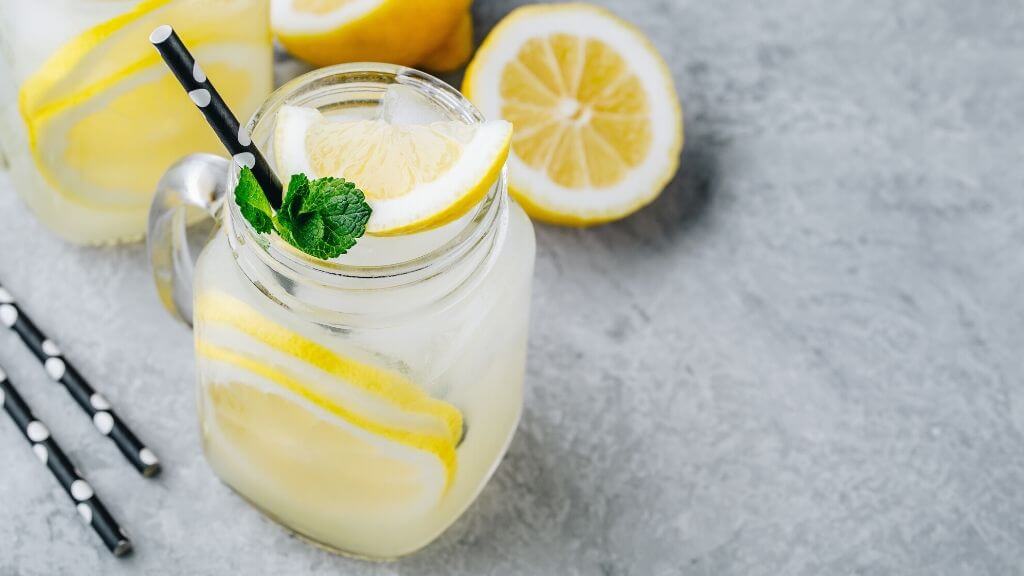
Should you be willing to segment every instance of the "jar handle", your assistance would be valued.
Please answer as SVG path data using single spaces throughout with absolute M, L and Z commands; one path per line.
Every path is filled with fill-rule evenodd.
M 175 316 L 191 327 L 194 265 L 201 251 L 219 227 L 218 212 L 226 193 L 229 160 L 212 154 L 192 154 L 181 159 L 165 172 L 158 184 L 149 212 L 147 234 L 147 249 L 154 281 L 161 302 Z

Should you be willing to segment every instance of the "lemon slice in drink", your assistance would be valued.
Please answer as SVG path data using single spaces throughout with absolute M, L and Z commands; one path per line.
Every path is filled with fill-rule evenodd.
M 86 31 L 57 50 L 21 87 L 18 100 L 27 129 L 31 151 L 40 171 L 50 185 L 69 200 L 98 209 L 133 210 L 145 207 L 162 172 L 179 157 L 192 151 L 220 151 L 218 142 L 146 39 L 153 28 L 169 21 L 190 45 L 206 73 L 215 78 L 220 92 L 237 113 L 244 115 L 256 109 L 272 84 L 270 37 L 255 37 L 267 9 L 255 9 L 251 0 L 229 0 L 213 3 L 190 0 L 152 0 L 139 3 L 136 8 Z
M 469 64 L 462 89 L 487 117 L 508 119 L 517 127 L 509 160 L 510 190 L 532 216 L 555 223 L 574 225 L 596 224 L 624 217 L 655 199 L 675 173 L 683 139 L 682 117 L 678 98 L 668 68 L 652 44 L 640 31 L 603 9 L 582 4 L 528 6 L 517 9 L 495 27 Z
M 285 180 L 296 173 L 303 173 L 312 179 L 327 176 L 347 178 L 363 190 L 373 211 L 367 226 L 367 233 L 378 235 L 405 234 L 435 227 L 459 218 L 480 201 L 497 178 L 508 156 L 512 133 L 512 124 L 501 120 L 476 124 L 453 122 L 436 122 L 429 124 L 394 124 L 381 120 L 336 121 L 324 117 L 318 110 L 285 105 L 278 113 L 274 137 L 274 154 L 278 171 Z
M 359 418 L 368 421 L 381 422 L 419 436 L 436 436 L 455 446 L 461 439 L 463 422 L 460 410 L 445 402 L 431 397 L 412 382 L 398 374 L 339 354 L 301 334 L 276 323 L 240 300 L 220 292 L 206 292 L 196 300 L 196 322 L 203 327 L 200 342 L 233 350 L 248 350 L 250 355 L 260 357 L 260 364 L 290 365 L 292 373 L 303 377 L 302 394 L 344 407 Z M 257 371 L 267 371 L 265 367 L 249 364 Z
M 388 516 L 412 517 L 436 504 L 445 492 L 449 474 L 445 464 L 430 452 L 408 446 L 362 430 L 262 378 L 241 372 L 237 379 L 208 385 L 205 409 L 207 416 L 206 434 L 219 434 L 231 447 L 231 453 L 216 458 L 242 463 L 249 468 L 246 481 L 262 485 L 261 492 L 271 499 L 276 493 L 292 507 L 298 501 L 326 514 L 361 515 L 378 519 Z M 208 449 L 221 449 L 223 443 L 208 443 Z
M 288 494 L 290 498 L 308 499 L 311 505 L 337 507 L 338 512 L 405 513 L 420 511 L 437 502 L 454 478 L 457 466 L 456 446 L 461 439 L 462 415 L 454 406 L 431 397 L 397 373 L 348 358 L 268 318 L 241 301 L 223 293 L 213 292 L 200 296 L 196 306 L 197 348 L 209 403 L 201 408 L 216 422 L 214 428 L 232 444 L 236 452 L 228 457 L 255 465 L 257 481 L 270 484 L 268 493 Z

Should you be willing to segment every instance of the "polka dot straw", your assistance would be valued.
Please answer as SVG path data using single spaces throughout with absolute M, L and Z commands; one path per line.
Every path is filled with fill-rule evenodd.
M 132 544 L 127 534 L 118 524 L 95 494 L 93 489 L 64 453 L 51 435 L 48 428 L 32 414 L 30 408 L 7 377 L 2 367 L 0 367 L 0 404 L 29 442 L 35 455 L 50 471 L 71 499 L 80 517 L 96 532 L 110 552 L 117 556 L 128 554 L 132 549 Z
M 16 333 L 42 364 L 46 372 L 53 381 L 64 386 L 81 408 L 91 419 L 98 431 L 111 439 L 129 462 L 144 476 L 149 477 L 158 474 L 160 470 L 160 462 L 152 451 L 142 443 L 129 427 L 118 417 L 105 397 L 95 391 L 92 387 L 66 359 L 57 345 L 45 336 L 17 304 L 10 293 L 0 284 L 0 323 Z
M 280 181 L 261 153 L 252 142 L 250 134 L 239 122 L 210 82 L 205 73 L 170 25 L 161 25 L 151 33 L 150 40 L 204 117 L 230 154 L 237 165 L 250 168 L 274 209 L 279 209 L 282 201 L 282 187 Z

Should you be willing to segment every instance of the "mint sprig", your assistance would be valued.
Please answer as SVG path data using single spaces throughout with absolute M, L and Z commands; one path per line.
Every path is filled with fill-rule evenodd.
M 239 181 L 235 189 L 235 200 L 242 214 L 258 233 L 267 234 L 273 230 L 273 210 L 266 196 L 251 170 L 247 167 L 243 167 L 240 174 Z
M 303 174 L 292 175 L 280 210 L 274 212 L 251 170 L 243 166 L 235 193 L 235 199 L 244 218 L 260 233 L 275 231 L 286 241 L 305 253 L 321 259 L 330 259 L 346 253 L 364 233 L 372 210 L 365 200 L 365 195 L 353 183 L 341 178 L 327 177 L 310 180 Z

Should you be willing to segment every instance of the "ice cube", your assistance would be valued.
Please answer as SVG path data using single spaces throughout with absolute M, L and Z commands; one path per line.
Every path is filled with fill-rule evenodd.
M 447 120 L 443 110 L 413 88 L 402 84 L 391 84 L 386 90 L 380 109 L 380 119 L 393 124 L 429 124 L 433 122 Z

